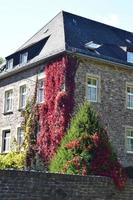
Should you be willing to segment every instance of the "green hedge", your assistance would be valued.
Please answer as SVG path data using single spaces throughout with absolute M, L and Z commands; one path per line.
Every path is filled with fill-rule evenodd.
M 1 154 L 0 157 L 0 169 L 10 169 L 8 168 L 17 169 L 23 169 L 24 167 L 25 160 L 25 156 L 23 152 L 18 152 L 20 153 L 15 152 L 11 152 L 6 154 Z

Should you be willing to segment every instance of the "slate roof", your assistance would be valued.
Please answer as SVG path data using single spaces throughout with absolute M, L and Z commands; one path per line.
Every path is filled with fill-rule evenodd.
M 61 12 L 55 17 L 47 24 L 34 35 L 20 47 L 17 51 L 10 55 L 6 57 L 7 60 L 11 59 L 13 56 L 13 58 L 17 56 L 15 55 L 18 55 L 15 64 L 16 65 L 14 66 L 19 65 L 19 55 L 23 53 L 28 51 L 28 55 L 30 58 L 30 60 L 28 56 L 28 63 L 35 62 L 46 57 L 50 57 L 51 55 L 56 54 L 65 50 L 64 30 L 63 17 L 63 13 Z M 40 47 L 39 52 L 37 48 L 35 49 L 34 50 L 35 57 L 33 57 L 29 54 L 32 54 L 32 51 L 31 51 L 36 44 L 40 43 Z
M 133 33 L 113 27 L 105 24 L 88 19 L 75 15 L 65 12 L 63 13 L 64 17 L 64 24 L 66 43 L 66 49 L 68 49 L 72 50 L 72 47 L 76 48 L 77 52 L 79 52 L 87 55 L 91 55 L 95 57 L 100 57 L 109 60 L 127 64 L 127 51 L 125 50 L 132 51 L 133 51 Z M 86 48 L 85 49 L 85 44 L 89 42 L 92 41 L 98 44 L 101 44 L 101 48 L 100 46 L 96 51 L 91 51 Z
M 133 63 L 127 63 L 127 51 L 133 51 L 133 33 L 123 30 L 95 21 L 63 11 L 56 16 L 47 24 L 34 35 L 18 49 L 12 54 L 6 57 L 7 60 L 13 57 L 16 61 L 14 63 L 15 66 L 19 65 L 19 54 L 24 53 L 22 52 L 29 51 L 28 63 L 33 63 L 37 61 L 42 59 L 47 58 L 65 51 L 73 52 L 82 54 L 88 56 L 94 57 L 125 64 L 133 66 Z M 90 50 L 85 47 L 85 44 L 92 41 L 101 45 L 99 48 L 94 51 Z M 34 49 L 34 52 L 31 51 Z

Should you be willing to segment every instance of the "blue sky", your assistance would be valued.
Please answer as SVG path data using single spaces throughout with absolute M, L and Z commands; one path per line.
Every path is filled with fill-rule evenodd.
M 5 57 L 12 53 L 36 32 L 43 26 L 48 22 L 59 12 L 63 10 L 76 14 L 108 24 L 127 30 L 133 32 L 133 0 L 74 0 L 0 0 L 0 22 L 1 26 L 0 33 L 0 56 Z

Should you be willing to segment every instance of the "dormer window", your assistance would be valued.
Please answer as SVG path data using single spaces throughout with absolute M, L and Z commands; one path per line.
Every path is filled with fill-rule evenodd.
M 85 44 L 85 48 L 86 48 L 93 51 L 97 49 L 102 45 L 100 44 L 98 44 L 92 41 L 89 42 Z
M 22 65 L 27 63 L 28 59 L 28 52 L 24 52 L 26 53 L 20 54 L 20 64 Z
M 7 60 L 7 69 L 12 69 L 13 67 L 13 58 L 9 60 Z
M 127 62 L 133 63 L 133 52 L 127 52 Z

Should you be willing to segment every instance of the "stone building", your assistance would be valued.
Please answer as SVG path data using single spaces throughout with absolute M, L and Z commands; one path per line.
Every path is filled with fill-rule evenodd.
M 3 64 L 0 75 L 0 148 L 1 153 L 5 153 L 11 150 L 12 146 L 12 140 L 15 137 L 20 145 L 23 140 L 23 131 L 21 127 L 21 123 L 22 119 L 21 114 L 21 110 L 26 106 L 26 100 L 32 96 L 34 92 L 36 77 L 37 75 L 39 80 L 38 89 L 38 103 L 42 103 L 44 99 L 44 87 L 45 73 L 43 73 L 44 69 L 48 62 L 54 60 L 60 56 L 64 55 L 75 56 L 80 61 L 76 72 L 75 79 L 76 88 L 75 91 L 75 99 L 76 105 L 81 103 L 86 99 L 92 103 L 101 116 L 102 122 L 107 129 L 114 148 L 118 155 L 121 162 L 126 166 L 133 165 L 133 33 L 110 26 L 91 20 L 62 11 L 53 19 L 33 36 L 14 53 L 6 57 L 6 65 Z

